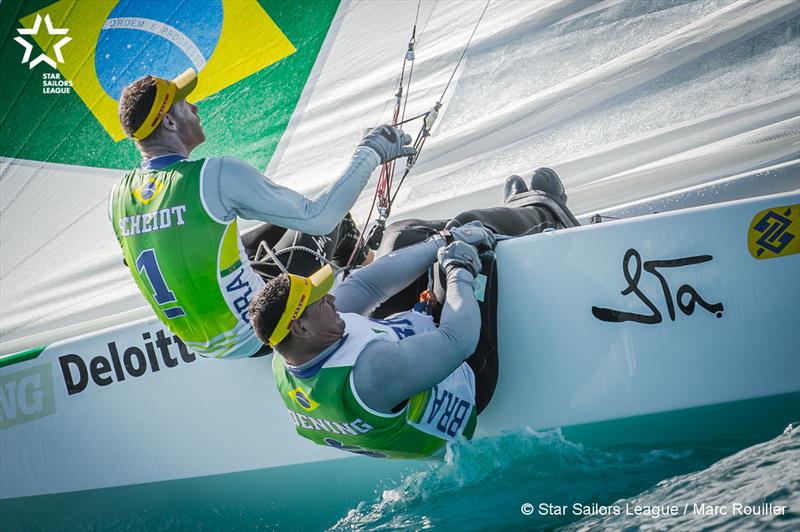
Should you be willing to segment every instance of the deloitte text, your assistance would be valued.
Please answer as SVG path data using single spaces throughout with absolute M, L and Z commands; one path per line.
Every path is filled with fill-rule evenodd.
M 120 347 L 113 341 L 107 344 L 108 356 L 95 356 L 89 360 L 77 354 L 66 354 L 58 358 L 65 385 L 69 395 L 77 394 L 83 392 L 91 382 L 101 387 L 124 381 L 127 377 L 138 378 L 149 372 L 157 372 L 163 369 L 173 368 L 182 363 L 192 363 L 197 358 L 177 336 L 166 336 L 163 330 L 158 330 L 154 342 L 149 332 L 142 333 L 143 347 L 138 346 Z

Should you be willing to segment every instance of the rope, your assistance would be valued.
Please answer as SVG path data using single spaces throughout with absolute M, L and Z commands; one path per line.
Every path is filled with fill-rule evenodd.
M 403 60 L 398 90 L 395 95 L 396 101 L 392 123 L 396 126 L 424 117 L 423 124 L 413 144 L 417 154 L 408 158 L 405 170 L 393 194 L 391 190 L 396 160 L 391 161 L 383 164 L 371 207 L 358 240 L 345 267 L 346 273 L 354 266 L 355 257 L 359 256 L 365 245 L 375 237 L 380 241 L 393 204 L 403 183 L 418 159 L 438 115 L 437 114 L 446 93 L 482 21 L 491 1 L 487 1 L 453 70 L 438 100 L 430 110 L 406 120 L 405 115 L 410 91 L 415 55 L 416 32 L 421 4 L 421 0 L 418 1 L 414 24 L 407 51 Z M 377 205 L 378 217 L 367 238 L 364 235 Z M 410 63 L 408 79 L 404 92 L 405 70 Z M 399 113 L 402 100 L 402 114 Z
M 269 262 L 264 258 L 268 257 L 282 273 L 289 274 L 289 270 L 279 261 L 277 257 L 282 254 L 291 253 L 295 251 L 300 251 L 310 254 L 322 263 L 330 265 L 334 271 L 342 269 L 324 255 L 308 247 L 300 245 L 290 246 L 274 252 L 267 243 L 262 240 L 259 244 L 255 255 L 254 262 L 268 264 Z
M 487 0 L 486 4 L 477 22 L 474 27 L 472 32 L 452 73 L 438 101 L 442 102 L 445 94 L 451 83 L 457 70 L 461 63 L 482 20 L 487 10 L 491 0 Z

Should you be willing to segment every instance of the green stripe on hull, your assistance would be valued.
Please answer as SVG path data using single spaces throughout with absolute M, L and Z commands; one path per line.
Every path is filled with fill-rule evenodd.
M 42 346 L 24 351 L 7 355 L 0 356 L 0 368 L 37 358 L 47 346 Z
M 615 446 L 630 443 L 640 444 L 670 442 L 723 438 L 728 439 L 740 439 L 744 442 L 762 441 L 775 437 L 790 423 L 800 420 L 800 392 L 784 394 L 698 407 L 565 427 L 561 429 L 565 438 L 597 447 Z

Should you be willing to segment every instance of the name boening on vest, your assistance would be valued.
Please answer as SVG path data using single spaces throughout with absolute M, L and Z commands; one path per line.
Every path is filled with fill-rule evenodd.
M 153 212 L 133 215 L 134 216 L 125 216 L 118 219 L 118 223 L 121 235 L 127 237 L 157 231 L 175 226 L 185 225 L 183 216 L 186 211 L 186 205 L 178 205 L 172 207 L 164 208 Z
M 296 427 L 312 430 L 329 432 L 329 433 L 345 435 L 354 435 L 365 434 L 375 428 L 359 418 L 351 422 L 338 422 L 334 421 L 302 414 L 288 410 L 290 416 Z

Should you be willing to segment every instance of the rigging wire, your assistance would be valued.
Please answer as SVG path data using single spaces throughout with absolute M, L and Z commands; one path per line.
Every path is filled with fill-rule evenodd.
M 476 23 L 470 36 L 455 67 L 452 72 L 450 77 L 438 101 L 440 103 L 444 100 L 444 96 L 452 81 L 463 59 L 482 20 L 487 10 L 491 0 L 487 0 L 483 10 L 477 22 Z
M 415 154 L 408 157 L 403 175 L 393 193 L 391 189 L 396 160 L 391 161 L 383 164 L 373 201 L 360 235 L 346 266 L 344 267 L 345 275 L 355 266 L 354 262 L 366 246 L 373 250 L 377 248 L 383 237 L 383 232 L 393 204 L 403 183 L 418 159 L 427 138 L 430 134 L 445 96 L 488 8 L 492 0 L 487 0 L 485 5 L 439 98 L 430 110 L 408 119 L 405 116 L 413 73 L 415 55 L 416 33 L 421 3 L 421 0 L 418 1 L 414 24 L 407 51 L 403 60 L 398 90 L 395 96 L 395 108 L 393 114 L 392 125 L 396 126 L 422 118 L 423 123 L 413 145 L 416 150 Z M 372 224 L 368 237 L 364 237 L 376 206 L 378 211 L 378 216 Z M 405 69 L 410 64 L 408 79 L 404 90 Z M 400 110 L 402 100 L 402 115 Z

